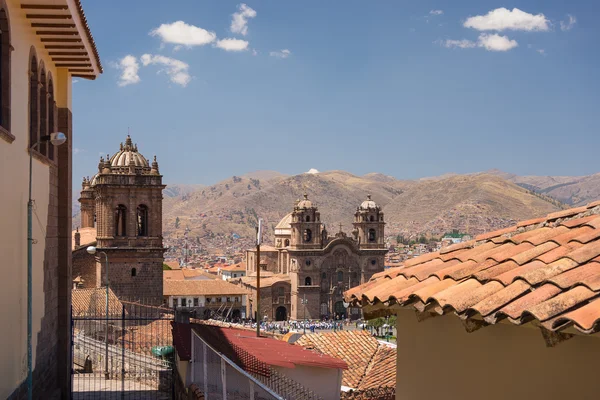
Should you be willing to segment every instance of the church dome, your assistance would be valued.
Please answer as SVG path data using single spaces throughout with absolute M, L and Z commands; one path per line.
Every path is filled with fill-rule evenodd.
M 114 154 L 110 159 L 110 163 L 111 167 L 128 167 L 133 160 L 134 167 L 149 167 L 148 161 L 143 155 L 138 152 L 137 145 L 133 145 L 132 141 L 130 136 L 128 135 L 125 142 L 125 146 L 121 143 L 120 151 Z
M 380 207 L 371 199 L 371 194 L 367 195 L 367 200 L 363 201 L 361 205 L 360 204 L 360 208 L 365 210 L 370 209 L 375 209 Z
M 298 203 L 296 207 L 299 208 L 311 208 L 313 207 L 312 202 L 308 199 L 308 195 L 306 194 L 304 194 L 304 199 L 299 202 Z
M 292 215 L 292 213 L 289 213 L 281 219 L 281 220 L 277 225 L 275 228 L 276 230 L 283 229 L 291 229 Z

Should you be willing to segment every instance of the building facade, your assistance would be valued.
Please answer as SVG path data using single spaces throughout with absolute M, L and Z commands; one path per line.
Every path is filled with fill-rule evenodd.
M 357 209 L 354 215 L 352 233 L 348 235 L 340 229 L 336 234 L 330 235 L 323 224 L 317 207 L 305 195 L 303 200 L 297 201 L 292 212 L 285 216 L 275 228 L 275 247 L 264 246 L 259 264 L 262 271 L 268 271 L 279 276 L 289 277 L 291 286 L 289 307 L 285 304 L 277 305 L 277 310 L 272 310 L 273 305 L 267 304 L 265 309 L 261 300 L 261 315 L 274 315 L 277 320 L 287 319 L 347 318 L 355 319 L 360 317 L 360 310 L 356 308 L 347 308 L 342 295 L 344 291 L 368 281 L 374 273 L 383 271 L 386 251 L 384 232 L 385 223 L 383 211 L 369 196 Z M 256 250 L 248 250 L 246 256 L 248 273 L 256 273 Z
M 19 399 L 27 397 L 28 301 L 31 300 L 31 334 L 33 398 L 68 398 L 70 394 L 70 319 L 71 284 L 72 146 L 73 140 L 72 119 L 72 78 L 94 79 L 103 71 L 95 45 L 79 0 L 35 1 L 0 0 L 0 184 L 0 215 L 1 227 L 0 254 L 9 276 L 0 283 L 0 301 L 4 305 L 2 334 L 5 350 L 0 362 L 0 398 Z M 59 147 L 46 142 L 47 136 L 58 131 L 64 133 L 67 141 Z M 28 234 L 28 198 L 33 204 L 31 234 Z M 28 242 L 31 242 L 31 280 L 28 280 Z M 55 55 L 56 46 L 63 46 L 64 56 Z M 63 43 L 66 36 L 73 43 Z M 42 23 L 52 27 L 40 29 Z M 31 287 L 32 297 L 27 296 Z
M 108 262 L 110 287 L 121 300 L 142 301 L 146 304 L 161 304 L 163 300 L 163 270 L 164 254 L 162 231 L 162 190 L 166 187 L 162 183 L 156 156 L 151 164 L 140 152 L 128 134 L 125 143 L 120 144 L 119 150 L 111 156 L 101 157 L 96 175 L 83 179 L 81 195 L 79 201 L 81 205 L 81 230 L 85 232 L 94 228 L 96 232 L 95 242 L 98 249 L 92 271 L 85 255 L 78 254 L 84 251 L 83 247 L 74 252 L 73 277 L 84 277 L 83 287 L 100 287 L 106 283 L 106 263 L 105 252 Z

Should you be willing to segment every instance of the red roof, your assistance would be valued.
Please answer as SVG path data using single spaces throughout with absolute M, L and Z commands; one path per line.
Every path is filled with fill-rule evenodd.
M 439 251 L 408 260 L 401 267 L 389 269 L 374 275 L 370 281 L 345 293 L 346 300 L 376 308 L 399 307 L 413 307 L 419 312 L 454 313 L 464 319 L 483 319 L 483 324 L 495 324 L 505 319 L 518 326 L 536 319 L 545 328 L 552 331 L 561 330 L 572 326 L 583 333 L 590 334 L 600 331 L 600 201 L 582 207 L 561 211 L 542 218 L 522 222 L 509 228 L 477 236 L 473 241 L 456 244 Z
M 275 339 L 264 337 L 257 338 L 255 332 L 240 329 L 198 324 L 191 324 L 194 331 L 205 340 L 208 344 L 247 371 L 265 374 L 265 366 L 276 366 L 286 368 L 293 368 L 300 366 L 341 369 L 348 369 L 347 363 L 343 361 L 325 354 L 321 354 Z

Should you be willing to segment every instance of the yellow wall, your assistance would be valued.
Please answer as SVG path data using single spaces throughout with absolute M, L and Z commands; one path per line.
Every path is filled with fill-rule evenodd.
M 427 400 L 441 398 L 448 400 L 479 400 L 588 399 L 599 399 L 600 387 L 597 364 L 600 351 L 600 341 L 598 337 L 577 336 L 550 349 L 546 346 L 539 329 L 525 326 L 521 327 L 504 324 L 489 326 L 467 334 L 458 318 L 452 315 L 432 318 L 417 323 L 414 312 L 399 311 L 397 320 L 398 342 L 396 399 L 409 400 Z
M 27 304 L 27 266 L 26 251 L 27 247 L 28 151 L 28 85 L 29 57 L 31 45 L 35 45 L 38 61 L 43 59 L 47 75 L 52 75 L 58 107 L 70 106 L 70 77 L 66 71 L 57 72 L 44 48 L 39 41 L 20 7 L 20 2 L 7 0 L 11 40 L 14 50 L 11 55 L 11 132 L 16 138 L 11 144 L 0 138 L 0 235 L 0 251 L 2 266 L 2 278 L 0 282 L 0 302 L 2 306 L 2 356 L 0 360 L 0 398 L 6 398 L 26 378 Z M 33 221 L 33 237 L 38 241 L 33 247 L 33 363 L 35 367 L 35 349 L 44 311 L 43 270 L 44 247 L 48 208 L 50 167 L 34 159 L 33 164 L 33 189 L 32 196 L 35 201 Z
M 273 367 L 274 369 L 310 390 L 322 398 L 329 400 L 335 400 L 340 398 L 341 391 L 342 373 L 341 369 L 310 367 L 297 364 L 295 368 Z

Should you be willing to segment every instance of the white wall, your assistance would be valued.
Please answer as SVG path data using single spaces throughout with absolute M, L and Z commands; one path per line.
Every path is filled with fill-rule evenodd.
M 0 302 L 3 306 L 2 317 L 4 323 L 1 331 L 4 347 L 0 363 L 0 398 L 7 398 L 26 377 L 27 309 L 27 217 L 29 145 L 29 65 L 30 46 L 35 45 L 38 62 L 43 59 L 47 76 L 52 75 L 57 107 L 70 107 L 70 77 L 62 70 L 60 74 L 53 68 L 51 60 L 25 16 L 25 10 L 21 9 L 19 0 L 7 0 L 11 42 L 14 49 L 11 54 L 11 132 L 16 138 L 11 144 L 0 138 L 0 211 L 0 253 L 4 278 L 0 282 Z M 33 246 L 33 363 L 35 367 L 37 340 L 44 311 L 43 266 L 46 228 L 48 213 L 50 166 L 33 159 L 33 186 L 32 197 L 35 201 L 33 220 L 33 238 L 38 241 Z
M 311 367 L 299 365 L 294 368 L 290 368 L 274 367 L 275 370 L 301 384 L 306 388 L 311 390 L 324 399 L 329 400 L 335 400 L 340 399 L 342 376 L 342 369 Z
M 600 398 L 600 380 L 598 376 L 598 360 L 600 353 L 600 337 L 576 336 L 551 349 L 547 347 L 538 328 L 502 324 L 489 326 L 472 333 L 466 333 L 458 317 L 451 315 L 431 318 L 418 323 L 413 311 L 399 311 L 397 322 L 397 399 L 408 400 L 427 400 L 441 398 L 448 400 L 535 400 L 595 399 Z

